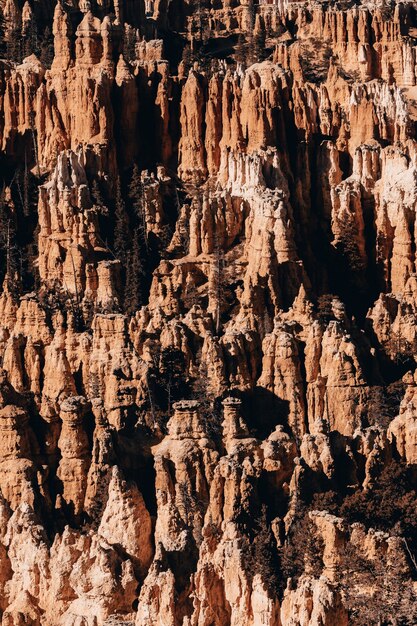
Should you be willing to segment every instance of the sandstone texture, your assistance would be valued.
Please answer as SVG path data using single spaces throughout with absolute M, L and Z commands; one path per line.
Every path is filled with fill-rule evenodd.
M 417 12 L 412 2 L 288 2 L 284 0 L 58 0 L 0 0 L 0 571 L 0 626 L 414 626 L 417 618 Z

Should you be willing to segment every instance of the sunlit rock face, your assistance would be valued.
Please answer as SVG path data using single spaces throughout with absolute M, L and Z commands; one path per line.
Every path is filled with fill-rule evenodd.
M 413 4 L 344 3 L 136 0 L 58 3 L 7 0 L 1 4 L 0 63 L 0 557 L 0 626 L 333 626 L 417 623 L 415 594 L 417 451 L 417 283 L 416 252 L 417 142 L 417 17 Z

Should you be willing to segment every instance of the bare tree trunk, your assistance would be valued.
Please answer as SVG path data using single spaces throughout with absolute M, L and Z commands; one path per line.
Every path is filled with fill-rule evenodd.
M 8 283 L 11 278 L 11 255 L 10 234 L 10 220 L 8 220 L 7 225 L 6 246 L 6 277 Z
M 37 177 L 40 178 L 40 168 L 38 154 L 36 135 L 35 120 L 34 121 L 35 116 L 35 112 L 32 110 L 29 114 L 29 119 L 32 137 L 33 146 L 37 171 Z
M 150 406 L 153 423 L 154 427 L 156 424 L 155 410 L 152 396 L 148 380 L 148 372 L 146 375 L 146 383 L 148 398 Z
M 171 400 L 172 392 L 171 394 L 172 382 L 172 377 L 171 372 L 169 375 L 167 389 L 168 398 L 167 402 L 168 406 L 168 415 L 171 416 Z

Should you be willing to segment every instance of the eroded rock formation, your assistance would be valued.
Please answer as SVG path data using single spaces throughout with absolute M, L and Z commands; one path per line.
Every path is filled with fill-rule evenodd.
M 416 375 L 417 15 L 413 3 L 344 3 L 136 0 L 58 3 L 5 0 L 0 5 L 4 21 L 0 57 L 0 430 L 0 626 L 320 626 L 417 623 L 416 583 L 417 389 Z

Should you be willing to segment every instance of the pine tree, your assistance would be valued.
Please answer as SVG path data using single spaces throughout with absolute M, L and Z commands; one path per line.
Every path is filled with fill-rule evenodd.
M 195 58 L 192 50 L 189 44 L 187 43 L 184 47 L 182 53 L 182 60 L 184 67 L 185 72 L 187 75 L 192 66 Z
M 317 316 L 320 323 L 324 329 L 330 321 L 336 319 L 333 310 L 333 301 L 338 299 L 337 295 L 327 293 L 322 295 L 318 298 L 317 305 Z
M 245 36 L 241 33 L 239 35 L 235 50 L 235 61 L 245 67 L 247 59 L 247 46 Z
M 37 238 L 38 240 L 39 225 L 35 230 L 32 243 L 29 244 L 27 248 L 27 271 L 32 280 L 33 290 L 37 292 L 41 285 L 39 270 L 38 259 L 39 254 L 38 251 Z
M 225 283 L 224 268 L 225 270 L 224 253 L 216 238 L 214 251 L 212 261 L 212 266 L 211 279 L 209 289 L 209 297 L 214 301 L 215 307 L 213 314 L 215 330 L 216 334 L 219 335 L 221 330 L 221 320 L 222 310 L 225 305 L 225 295 L 224 291 Z
M 191 35 L 197 40 L 201 41 L 202 38 L 203 24 L 202 5 L 201 0 L 196 0 L 195 7 L 192 14 L 191 19 Z
M 171 414 L 173 403 L 178 400 L 188 397 L 190 391 L 189 382 L 187 376 L 187 366 L 184 354 L 180 349 L 169 346 L 161 351 L 156 360 L 154 367 L 150 370 L 148 378 L 150 386 L 154 391 L 153 395 L 157 405 L 161 411 L 165 412 L 169 417 Z
M 127 254 L 129 235 L 129 230 L 128 217 L 126 212 L 125 203 L 123 199 L 121 188 L 120 178 L 118 176 L 116 184 L 115 215 L 114 246 L 115 255 L 121 262 L 124 267 L 126 267 Z
M 248 7 L 247 5 L 249 26 L 247 49 L 247 57 L 250 64 L 254 63 L 258 61 L 257 54 L 258 52 L 256 42 L 256 37 L 254 33 L 255 29 L 256 19 L 256 11 L 253 0 L 249 0 Z
M 126 61 L 133 63 L 136 59 L 136 52 L 137 34 L 135 29 L 126 23 L 125 28 L 125 33 L 123 45 L 123 55 Z
M 254 0 L 249 0 L 247 6 L 247 8 L 249 20 L 250 33 L 253 32 L 255 26 L 256 12 L 255 6 L 254 4 Z
M 0 57 L 2 57 L 5 53 L 7 48 L 5 35 L 6 25 L 2 9 L 0 8 Z
M 7 32 L 6 55 L 8 60 L 10 60 L 16 63 L 21 63 L 23 59 L 23 39 L 20 28 L 13 28 L 9 31 L 6 27 Z
M 30 215 L 30 189 L 29 174 L 28 170 L 26 152 L 25 153 L 25 163 L 23 175 L 23 213 L 26 218 Z
M 351 221 L 348 221 L 343 224 L 343 229 L 340 236 L 340 243 L 339 248 L 347 261 L 349 269 L 354 273 L 361 273 L 365 271 L 366 267 L 366 263 L 364 258 L 360 251 L 358 244 L 359 232 L 357 224 Z
M 138 233 L 148 253 L 148 238 L 146 218 L 144 201 L 143 186 L 140 171 L 137 165 L 135 163 L 132 173 L 131 181 L 130 181 L 128 194 L 131 201 L 137 224 Z
M 0 196 L 0 248 L 3 253 L 5 277 L 9 290 L 16 293 L 20 287 L 20 272 L 19 251 L 16 242 L 16 230 L 13 217 L 10 212 L 6 199 L 5 189 L 4 186 Z
M 260 27 L 256 34 L 253 37 L 253 62 L 259 62 L 264 60 L 265 56 L 266 38 L 266 34 L 263 22 L 261 22 Z
M 23 57 L 27 57 L 33 54 L 39 55 L 40 52 L 38 35 L 36 23 L 34 18 L 32 18 L 27 26 L 25 34 L 22 41 L 22 47 Z
M 9 219 L 6 226 L 5 240 L 6 258 L 6 277 L 9 283 L 9 288 L 13 288 L 15 290 L 17 286 L 16 279 L 20 279 L 20 271 L 21 265 L 18 253 L 18 249 L 16 243 L 16 232 L 15 227 L 11 219 Z
M 92 183 L 91 192 L 92 199 L 95 205 L 96 210 L 100 215 L 107 216 L 109 212 L 105 201 L 102 194 L 97 180 L 95 178 Z
M 40 45 L 40 60 L 47 69 L 51 68 L 54 57 L 54 41 L 52 32 L 50 27 L 46 26 L 44 30 Z
M 142 303 L 141 294 L 141 281 L 144 274 L 141 258 L 139 240 L 140 236 L 138 230 L 135 229 L 132 249 L 128 254 L 127 259 L 125 292 L 124 299 L 124 309 L 126 313 L 130 315 L 135 313 L 140 307 Z
M 277 593 L 279 581 L 278 568 L 278 554 L 276 548 L 276 543 L 270 526 L 267 519 L 267 510 L 264 504 L 261 509 L 261 513 L 257 520 L 258 531 L 254 539 L 253 546 L 254 565 L 272 596 Z

